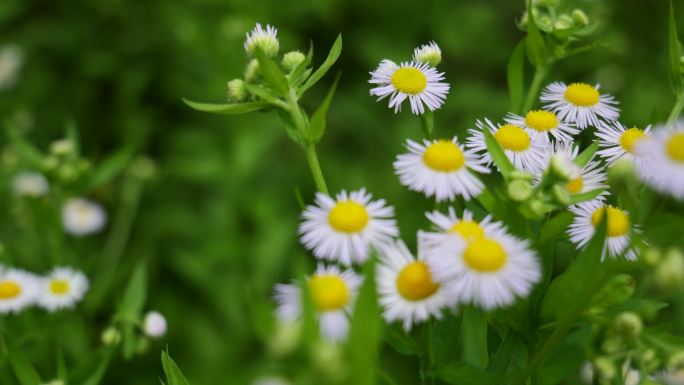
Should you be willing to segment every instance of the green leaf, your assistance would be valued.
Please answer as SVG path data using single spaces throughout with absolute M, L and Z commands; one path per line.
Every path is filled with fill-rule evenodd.
M 320 330 L 317 322 L 315 310 L 312 297 L 310 293 L 309 286 L 306 280 L 301 283 L 301 292 L 303 308 L 303 322 L 302 326 L 304 343 L 311 345 L 320 339 Z
M 17 151 L 19 156 L 27 163 L 31 166 L 37 168 L 41 168 L 43 165 L 43 160 L 44 156 L 36 147 L 23 137 L 19 132 L 9 121 L 6 125 L 6 131 L 10 142 Z
M 528 21 L 527 26 L 526 49 L 528 58 L 535 67 L 541 67 L 546 65 L 548 60 L 548 55 L 546 45 L 537 25 L 532 12 L 532 7 L 531 0 L 527 0 L 527 9 Z
M 542 227 L 539 238 L 536 243 L 542 245 L 547 242 L 554 240 L 563 233 L 568 226 L 572 223 L 574 216 L 571 212 L 567 211 L 563 211 L 546 221 Z
M 86 189 L 91 190 L 105 184 L 113 179 L 121 173 L 129 163 L 130 160 L 135 153 L 135 149 L 133 145 L 127 145 L 112 154 L 100 163 L 94 171 L 90 174 L 85 183 Z
M 64 355 L 61 349 L 58 349 L 57 352 L 56 362 L 57 370 L 57 378 L 62 381 L 65 385 L 68 384 L 68 371 L 67 369 L 65 360 Z
M 476 367 L 483 368 L 487 366 L 488 357 L 487 346 L 487 321 L 482 311 L 472 306 L 466 306 L 463 311 L 461 338 L 463 345 L 463 354 L 462 361 Z
M 594 199 L 601 195 L 605 190 L 603 189 L 595 189 L 583 193 L 575 194 L 574 194 L 570 196 L 570 204 L 575 204 L 586 201 Z
M 181 370 L 175 362 L 166 351 L 162 351 L 161 356 L 162 366 L 166 377 L 167 385 L 190 385 Z
M 328 54 L 327 58 L 325 60 L 321 65 L 307 80 L 301 87 L 298 91 L 298 95 L 301 95 L 307 90 L 321 79 L 338 59 L 342 49 L 342 39 L 341 35 L 338 35 Z
M 434 322 L 431 338 L 430 346 L 432 351 L 430 356 L 434 359 L 432 363 L 433 367 L 438 368 L 445 366 L 449 363 L 454 361 L 457 353 L 461 326 L 461 319 L 450 312 L 438 322 Z
M 580 167 L 584 166 L 592 160 L 595 154 L 598 149 L 598 142 L 594 142 L 580 153 L 573 161 L 574 164 Z
M 524 97 L 525 88 L 524 79 L 525 42 L 524 38 L 516 46 L 508 62 L 507 69 L 507 80 L 511 106 L 511 111 L 518 113 L 522 113 L 521 109 Z
M 492 159 L 498 168 L 504 179 L 508 179 L 511 173 L 514 169 L 514 167 L 506 155 L 503 149 L 498 142 L 491 133 L 488 128 L 484 127 L 483 131 L 485 138 L 485 142 L 489 153 Z
M 69 120 L 66 124 L 66 138 L 72 143 L 76 156 L 78 157 L 80 153 L 80 138 L 77 126 L 74 120 Z
M 303 81 L 309 76 L 305 74 L 305 71 L 310 64 L 312 59 L 313 53 L 313 44 L 314 43 L 310 42 L 310 46 L 304 61 L 297 65 L 292 71 L 289 76 L 292 83 L 296 85 Z
M 270 103 L 266 102 L 229 103 L 222 104 L 194 102 L 186 99 L 182 99 L 185 104 L 198 111 L 224 115 L 231 115 L 247 113 L 264 109 L 270 106 Z
M 493 356 L 488 367 L 488 371 L 496 373 L 507 374 L 516 372 L 524 369 L 528 359 L 528 348 L 526 342 L 523 336 L 514 331 L 509 329 L 503 339 Z
M 678 95 L 683 92 L 682 83 L 681 60 L 680 62 L 681 54 L 681 45 L 678 38 L 677 31 L 674 9 L 674 7 L 671 0 L 670 0 L 669 17 L 668 40 L 670 63 L 670 76 L 674 92 Z
M 270 90 L 260 85 L 256 85 L 247 83 L 245 83 L 245 87 L 248 92 L 252 94 L 257 96 L 267 102 L 278 105 L 282 105 L 284 103 L 275 96 L 270 93 Z
M 102 353 L 102 354 L 97 365 L 92 373 L 81 385 L 98 385 L 101 383 L 104 376 L 111 360 L 113 352 L 113 349 L 108 349 Z
M 267 56 L 260 49 L 256 49 L 255 55 L 259 63 L 259 68 L 262 75 L 268 85 L 275 91 L 285 95 L 289 92 L 289 85 L 287 79 L 278 64 L 274 60 Z
M 417 355 L 421 352 L 416 343 L 406 332 L 403 328 L 397 325 L 390 325 L 384 329 L 384 336 L 383 340 L 389 344 L 396 351 L 405 355 Z
M 368 261 L 364 267 L 364 282 L 360 290 L 351 321 L 347 345 L 347 357 L 350 364 L 350 383 L 356 385 L 375 385 L 375 369 L 377 365 L 380 335 L 381 331 L 380 311 L 377 299 L 375 280 L 375 262 L 374 258 Z
M 494 374 L 468 364 L 454 363 L 437 371 L 436 375 L 443 380 L 450 384 L 459 385 L 501 385 L 505 377 L 497 374 Z
M 316 143 L 321 139 L 324 133 L 326 124 L 326 116 L 334 95 L 338 82 L 342 74 L 338 73 L 323 101 L 316 111 L 312 115 L 309 128 L 308 137 L 309 142 Z
M 147 275 L 145 266 L 143 262 L 139 262 L 134 271 L 130 279 L 117 313 L 118 321 L 122 322 L 123 346 L 124 358 L 129 359 L 133 356 L 136 346 L 135 325 L 139 322 L 146 299 L 147 293 Z
M 5 334 L 4 339 L 7 350 L 7 353 L 10 364 L 13 369 L 15 374 L 21 385 L 39 385 L 43 383 L 37 371 L 25 355 L 23 351 L 18 347 L 10 336 Z
M 586 348 L 592 336 L 591 326 L 585 326 L 574 331 L 567 336 L 563 342 L 548 359 L 545 365 L 541 367 L 539 375 L 539 385 L 555 385 L 560 383 L 567 378 L 573 373 L 577 373 L 585 360 Z

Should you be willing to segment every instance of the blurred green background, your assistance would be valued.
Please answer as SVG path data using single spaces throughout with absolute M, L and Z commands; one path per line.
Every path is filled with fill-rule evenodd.
M 256 21 L 277 26 L 283 51 L 308 48 L 309 38 L 315 46 L 314 65 L 320 64 L 338 32 L 343 34 L 344 50 L 333 71 L 343 72 L 318 155 L 331 190 L 366 188 L 398 207 L 401 230 L 408 244 L 415 244 L 414 231 L 424 225 L 423 211 L 432 207 L 428 201 L 400 186 L 392 171 L 392 161 L 407 137 L 420 138 L 419 120 L 405 111 L 398 117 L 368 95 L 368 74 L 381 59 L 409 60 L 414 47 L 434 39 L 444 51 L 443 69 L 452 88 L 448 100 L 436 117 L 437 135 L 463 134 L 480 116 L 498 120 L 507 112 L 506 63 L 515 45 L 524 35 L 515 25 L 524 9 L 523 1 L 441 0 L 430 1 L 364 0 L 312 0 L 308 1 L 252 0 L 1 0 L 0 5 L 0 44 L 12 44 L 22 51 L 24 63 L 15 87 L 0 91 L 0 117 L 16 122 L 31 140 L 44 148 L 63 135 L 64 122 L 73 118 L 81 129 L 83 153 L 94 161 L 128 143 L 136 143 L 156 161 L 160 175 L 146 191 L 126 256 L 127 267 L 144 258 L 148 263 L 151 283 L 149 308 L 157 308 L 169 318 L 168 337 L 152 345 L 148 354 L 129 362 L 115 361 L 106 377 L 106 384 L 148 384 L 157 382 L 161 372 L 157 353 L 166 346 L 193 384 L 246 383 L 259 374 L 276 369 L 268 366 L 273 284 L 288 280 L 312 266 L 314 260 L 298 245 L 296 231 L 300 209 L 293 190 L 298 187 L 308 203 L 314 189 L 302 152 L 287 138 L 274 112 L 230 117 L 212 116 L 194 111 L 180 103 L 181 96 L 200 101 L 225 102 L 227 80 L 241 76 L 246 62 L 242 42 Z M 642 125 L 669 112 L 673 101 L 667 79 L 667 2 L 663 0 L 564 1 L 565 9 L 583 8 L 598 27 L 593 37 L 605 46 L 557 64 L 549 80 L 597 82 L 621 101 L 624 123 Z M 330 74 L 304 98 L 304 104 L 314 108 L 334 77 Z M 123 287 L 128 269 L 124 268 L 118 279 Z M 683 17 L 684 5 L 674 2 Z

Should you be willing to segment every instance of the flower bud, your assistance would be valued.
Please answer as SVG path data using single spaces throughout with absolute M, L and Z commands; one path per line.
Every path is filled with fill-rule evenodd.
M 529 182 L 524 180 L 519 179 L 511 181 L 508 185 L 508 194 L 511 199 L 519 202 L 526 201 L 532 194 L 533 190 Z
M 563 14 L 558 17 L 554 24 L 554 28 L 557 30 L 560 30 L 572 28 L 574 25 L 574 21 L 572 17 L 566 14 Z
M 64 382 L 62 380 L 56 379 L 49 382 L 42 384 L 43 385 L 64 385 Z
M 552 191 L 554 199 L 557 203 L 563 206 L 567 206 L 571 204 L 571 197 L 569 192 L 566 187 L 557 184 L 552 187 Z
M 571 16 L 575 23 L 580 26 L 587 26 L 589 23 L 589 19 L 585 12 L 583 10 L 579 9 L 574 9 L 571 14 Z
M 228 96 L 228 100 L 235 102 L 241 102 L 245 99 L 246 95 L 246 91 L 243 79 L 234 79 L 227 82 Z
M 111 346 L 118 345 L 121 340 L 121 333 L 117 328 L 113 327 L 109 327 L 102 332 L 101 339 L 102 343 L 106 346 Z
M 428 44 L 422 45 L 414 49 L 413 60 L 419 63 L 426 63 L 435 68 L 440 63 L 442 59 L 442 55 L 441 50 L 437 44 L 433 41 Z
M 577 168 L 565 154 L 557 153 L 551 156 L 549 164 L 549 169 L 550 173 L 564 181 L 568 181 L 577 177 L 578 175 Z
M 661 261 L 662 257 L 661 250 L 655 247 L 649 247 L 642 255 L 641 259 L 649 266 L 654 267 Z
M 167 330 L 167 322 L 165 317 L 160 313 L 156 311 L 149 311 L 146 315 L 144 319 L 144 326 L 143 328 L 146 335 L 152 338 L 159 338 L 165 335 Z
M 278 322 L 272 337 L 269 341 L 269 348 L 274 354 L 283 356 L 292 353 L 298 346 L 301 340 L 302 332 L 302 327 L 301 322 Z
M 60 156 L 65 156 L 70 154 L 74 152 L 74 145 L 70 140 L 66 139 L 62 139 L 52 142 L 50 150 L 53 155 Z
M 245 81 L 249 82 L 252 81 L 258 77 L 259 73 L 259 65 L 258 60 L 254 59 L 253 59 L 247 64 L 244 75 Z
M 681 287 L 684 280 L 684 256 L 681 250 L 675 248 L 671 248 L 665 253 L 662 260 L 655 269 L 655 277 L 656 283 L 662 290 L 675 289 Z
M 157 169 L 155 164 L 153 160 L 146 156 L 138 156 L 132 163 L 128 171 L 129 171 L 130 175 L 141 180 L 148 180 L 152 178 L 155 174 Z
M 606 357 L 598 357 L 593 362 L 593 366 L 595 370 L 596 375 L 597 375 L 602 379 L 608 381 L 612 380 L 617 374 L 617 370 L 614 364 L 610 358 Z
M 43 159 L 43 168 L 47 171 L 52 171 L 56 169 L 59 165 L 59 161 L 56 156 L 52 155 L 50 155 Z
M 307 57 L 301 52 L 296 50 L 292 51 L 286 53 L 283 57 L 282 62 L 283 67 L 289 71 L 291 71 L 304 61 Z
M 626 311 L 621 313 L 616 317 L 614 322 L 614 326 L 617 332 L 624 336 L 629 338 L 633 338 L 638 337 L 641 333 L 643 329 L 643 323 L 639 315 L 633 312 Z
M 559 6 L 560 0 L 534 0 L 533 3 L 534 6 L 543 6 L 551 8 Z
M 246 39 L 244 43 L 244 47 L 247 53 L 254 56 L 256 50 L 259 49 L 268 57 L 275 57 L 279 50 L 279 41 L 277 37 L 277 29 L 272 26 L 267 25 L 265 30 L 258 22 L 252 32 L 246 34 Z

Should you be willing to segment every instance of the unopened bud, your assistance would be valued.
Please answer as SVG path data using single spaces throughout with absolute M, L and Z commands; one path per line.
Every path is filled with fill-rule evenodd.
M 252 81 L 258 77 L 259 73 L 259 64 L 258 60 L 254 59 L 252 59 L 247 65 L 245 70 L 244 77 L 247 82 L 248 82 Z
M 573 27 L 574 23 L 574 21 L 572 17 L 566 14 L 563 14 L 558 17 L 554 24 L 554 28 L 558 30 L 568 29 Z
M 656 284 L 662 289 L 666 290 L 671 289 L 675 289 L 681 287 L 684 280 L 684 256 L 681 250 L 676 248 L 672 248 L 665 253 L 662 260 L 655 269 L 655 276 Z
M 247 53 L 253 56 L 258 48 L 260 50 L 268 57 L 275 57 L 279 50 L 279 41 L 277 37 L 277 29 L 272 26 L 267 25 L 265 29 L 258 22 L 252 32 L 247 34 L 247 37 L 244 43 L 244 47 Z
M 74 151 L 74 145 L 70 140 L 66 139 L 62 139 L 60 140 L 54 141 L 51 145 L 50 149 L 51 153 L 57 156 L 64 156 L 70 154 Z
M 599 357 L 594 360 L 593 363 L 596 375 L 598 375 L 601 379 L 609 381 L 613 379 L 617 375 L 617 370 L 614 364 L 610 358 L 606 357 Z
M 569 192 L 565 186 L 559 185 L 557 184 L 552 187 L 552 191 L 554 199 L 557 203 L 563 206 L 567 206 L 571 204 L 571 196 Z
M 526 201 L 532 194 L 533 190 L 529 182 L 529 181 L 519 179 L 511 181 L 508 185 L 508 194 L 511 199 L 519 202 Z
M 121 333 L 117 328 L 113 327 L 109 327 L 104 330 L 101 336 L 101 340 L 103 344 L 107 346 L 111 346 L 118 345 L 121 340 Z
M 435 68 L 440 63 L 442 59 L 442 55 L 441 50 L 437 44 L 433 41 L 428 44 L 422 45 L 414 49 L 413 60 L 420 63 L 426 63 Z
M 227 82 L 228 96 L 228 100 L 235 102 L 241 102 L 245 99 L 246 95 L 246 91 L 243 79 L 234 79 Z
M 291 51 L 286 53 L 283 57 L 282 64 L 286 70 L 291 71 L 303 62 L 307 58 L 302 52 L 294 50 L 296 51 Z
M 302 327 L 301 322 L 278 322 L 272 337 L 269 341 L 269 348 L 277 355 L 287 355 L 295 350 L 301 341 L 302 331 Z
M 633 312 L 622 312 L 615 318 L 614 324 L 616 331 L 625 337 L 634 338 L 640 335 L 643 329 L 643 323 L 639 315 Z
M 579 9 L 574 9 L 571 14 L 571 16 L 575 23 L 581 26 L 587 26 L 589 23 L 589 19 L 585 12 L 583 10 Z

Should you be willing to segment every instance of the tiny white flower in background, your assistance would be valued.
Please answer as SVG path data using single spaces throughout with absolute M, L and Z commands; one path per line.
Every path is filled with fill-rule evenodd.
M 559 142 L 554 145 L 553 152 L 550 153 L 550 167 L 555 166 L 557 172 L 562 171 L 568 180 L 565 187 L 569 194 L 580 194 L 594 190 L 607 188 L 605 182 L 607 178 L 606 174 L 601 166 L 600 162 L 591 160 L 582 167 L 575 165 L 574 160 L 579 156 L 579 147 L 568 143 Z M 543 175 L 537 175 L 535 178 L 535 186 L 541 182 Z M 601 196 L 608 193 L 604 192 Z M 561 168 L 565 169 L 563 170 L 557 170 Z
M 81 272 L 68 267 L 55 267 L 47 276 L 40 279 L 40 293 L 37 298 L 37 302 L 39 306 L 51 312 L 62 309 L 75 307 L 76 303 L 82 300 L 89 287 L 89 282 L 87 277 Z
M 405 330 L 409 331 L 414 324 L 422 323 L 431 317 L 440 318 L 442 309 L 447 306 L 453 307 L 454 303 L 445 289 L 434 280 L 428 266 L 419 252 L 417 260 L 400 239 L 390 244 L 381 246 L 379 252 L 380 258 L 376 273 L 379 301 L 383 308 L 383 316 L 387 322 L 401 321 Z
M 629 214 L 625 211 L 606 204 L 600 199 L 595 199 L 590 201 L 580 203 L 569 207 L 569 210 L 575 214 L 575 219 L 568 229 L 568 233 L 572 242 L 576 244 L 579 248 L 584 248 L 594 235 L 596 231 L 596 227 L 600 224 L 607 210 L 607 229 L 606 238 L 602 253 L 602 260 L 604 260 L 607 253 L 610 258 L 615 258 L 623 254 L 627 260 L 634 260 L 637 258 L 636 253 L 630 244 L 630 232 L 638 229 L 633 229 L 629 218 Z
M 277 37 L 277 30 L 274 26 L 267 25 L 265 30 L 260 23 L 257 23 L 255 27 L 251 32 L 246 34 L 246 39 L 244 43 L 244 47 L 247 53 L 253 56 L 257 48 L 261 49 L 266 56 L 272 57 L 276 56 L 279 50 L 279 41 Z
M 280 377 L 272 377 L 268 376 L 270 377 L 261 377 L 254 380 L 251 384 L 254 385 L 290 385 L 290 383 L 284 379 Z
M 0 90 L 5 90 L 11 88 L 16 84 L 23 61 L 21 50 L 15 46 L 7 45 L 0 48 Z
M 528 242 L 509 235 L 499 226 L 490 226 L 485 228 L 482 235 L 473 235 L 467 240 L 459 236 L 442 236 L 442 242 L 436 247 L 427 247 L 419 246 L 421 250 L 426 250 L 426 260 L 436 281 L 444 285 L 452 297 L 463 303 L 472 303 L 486 310 L 490 310 L 511 305 L 517 298 L 528 296 L 534 286 L 541 278 L 541 269 L 538 259 L 529 246 Z
M 379 101 L 389 96 L 389 107 L 394 109 L 395 113 L 401 110 L 402 103 L 408 98 L 413 114 L 425 114 L 425 107 L 432 111 L 440 108 L 444 102 L 449 91 L 450 85 L 444 82 L 445 76 L 427 63 L 405 62 L 398 65 L 390 60 L 384 59 L 376 70 L 371 73 L 370 83 L 378 86 L 370 90 L 370 95 L 377 96 Z
M 351 311 L 363 279 L 352 270 L 341 271 L 337 266 L 326 266 L 319 264 L 315 273 L 306 280 L 313 305 L 319 321 L 321 335 L 332 342 L 344 340 L 347 335 L 349 327 L 348 315 Z M 302 294 L 301 289 L 297 284 L 278 284 L 276 288 L 275 298 L 278 304 L 277 314 L 282 321 L 293 322 L 299 319 L 302 314 L 301 298 Z
M 15 194 L 22 196 L 33 197 L 40 197 L 46 195 L 49 190 L 49 184 L 46 178 L 41 173 L 29 171 L 23 171 L 25 172 L 20 172 L 15 175 L 12 181 L 13 190 Z
M 636 144 L 644 140 L 649 140 L 651 133 L 650 125 L 642 129 L 636 127 L 628 128 L 618 121 L 606 123 L 602 122 L 597 128 L 596 136 L 599 138 L 599 150 L 597 154 L 605 159 L 608 164 L 612 164 L 620 159 L 624 159 L 638 163 L 643 161 L 643 157 L 639 156 L 636 152 Z
M 684 385 L 684 368 L 676 370 L 669 370 L 663 371 L 657 374 L 655 377 L 665 385 Z
M 505 119 L 506 122 L 516 126 L 525 128 L 533 136 L 539 136 L 548 141 L 552 138 L 557 141 L 571 143 L 573 140 L 572 136 L 580 132 L 573 124 L 562 121 L 558 117 L 554 112 L 543 110 L 534 110 L 528 112 L 524 117 L 509 113 Z
M 0 269 L 0 314 L 19 312 L 25 308 L 34 304 L 39 291 L 39 286 L 36 277 L 32 274 L 22 270 L 10 268 Z
M 426 63 L 433 67 L 435 67 L 441 62 L 442 56 L 441 50 L 434 40 L 429 43 L 422 45 L 414 49 L 413 57 L 412 60 L 417 63 Z
M 422 192 L 428 197 L 435 196 L 437 201 L 452 200 L 458 196 L 462 196 L 467 200 L 479 194 L 483 188 L 483 184 L 472 172 L 488 173 L 491 171 L 484 165 L 486 161 L 482 157 L 472 150 L 466 150 L 458 143 L 457 136 L 449 140 L 424 140 L 423 145 L 408 139 L 406 146 L 409 152 L 398 156 L 394 164 L 395 171 L 400 178 L 401 184 L 414 191 Z
M 150 311 L 144 316 L 143 327 L 145 335 L 153 338 L 157 338 L 161 337 L 165 335 L 167 330 L 167 323 L 166 319 L 162 314 L 157 311 Z
M 62 219 L 65 230 L 69 233 L 76 236 L 83 236 L 99 232 L 105 225 L 107 217 L 106 213 L 103 207 L 97 203 L 84 198 L 71 198 L 64 206 L 62 210 Z
M 619 103 L 610 94 L 601 94 L 599 91 L 599 86 L 594 86 L 584 83 L 571 83 L 569 86 L 561 82 L 553 82 L 544 89 L 541 95 L 540 100 L 545 103 L 545 109 L 556 112 L 561 120 L 576 124 L 579 129 L 583 129 L 589 126 L 599 127 L 602 119 L 608 121 L 613 121 L 619 119 L 619 109 L 615 106 Z
M 372 201 L 372 195 L 367 193 L 364 188 L 350 193 L 342 191 L 334 198 L 321 193 L 316 194 L 315 205 L 309 205 L 302 214 L 303 220 L 299 228 L 302 244 L 314 254 L 317 258 L 331 260 L 346 265 L 354 263 L 362 263 L 369 257 L 371 248 L 387 242 L 398 235 L 398 229 L 394 217 L 394 210 L 392 206 L 386 206 L 383 199 Z
M 637 173 L 642 180 L 659 192 L 671 195 L 680 200 L 684 199 L 684 121 L 679 121 L 674 128 L 659 127 L 655 129 L 651 140 L 639 141 L 636 145 L 635 152 L 644 160 L 636 163 Z
M 485 139 L 484 130 L 489 130 L 500 145 L 508 158 L 515 168 L 535 174 L 540 173 L 544 168 L 549 144 L 539 136 L 532 136 L 522 127 L 511 124 L 506 124 L 498 126 L 494 125 L 490 120 L 485 118 L 484 121 L 479 120 L 475 123 L 479 130 L 469 129 L 468 132 L 472 135 L 467 139 L 466 147 L 482 154 L 483 159 L 489 164 L 493 162 L 492 158 L 488 151 Z

